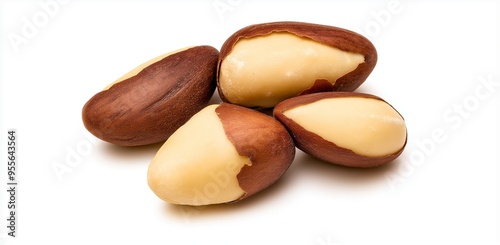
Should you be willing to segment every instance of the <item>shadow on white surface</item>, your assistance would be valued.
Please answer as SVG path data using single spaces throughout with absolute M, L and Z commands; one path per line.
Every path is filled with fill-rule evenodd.
M 341 190 L 356 193 L 364 193 L 365 191 L 374 187 L 386 189 L 389 194 L 390 189 L 385 182 L 385 175 L 392 171 L 396 171 L 398 167 L 398 159 L 379 167 L 362 169 L 339 166 L 322 161 L 297 150 L 297 154 L 294 162 L 288 170 L 277 182 L 260 192 L 240 202 L 202 206 L 175 205 L 166 202 L 163 207 L 163 213 L 167 219 L 172 218 L 190 223 L 212 218 L 219 218 L 228 216 L 238 216 L 243 213 L 263 208 L 263 206 L 275 206 L 282 207 L 290 202 L 300 202 L 309 197 L 303 195 L 305 187 L 315 192 L 313 195 L 331 195 L 333 198 L 340 197 L 330 190 Z
M 302 152 L 298 151 L 294 164 L 295 168 L 290 175 L 301 175 L 312 178 L 316 181 L 322 182 L 326 185 L 332 185 L 337 186 L 341 185 L 345 188 L 351 189 L 358 188 L 364 189 L 376 184 L 380 184 L 380 182 L 385 182 L 385 178 L 386 174 L 397 170 L 400 157 L 391 162 L 377 167 L 369 168 L 358 168 L 348 167 L 332 164 L 318 159 Z

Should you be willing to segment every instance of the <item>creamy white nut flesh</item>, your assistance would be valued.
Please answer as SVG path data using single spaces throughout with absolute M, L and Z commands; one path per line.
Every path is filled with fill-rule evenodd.
M 291 119 L 305 129 L 320 136 L 324 139 L 344 148 L 349 149 L 359 155 L 371 157 L 381 157 L 396 153 L 404 146 L 406 139 L 406 128 L 404 120 L 391 106 L 383 101 L 371 98 L 355 97 L 340 97 L 323 99 L 312 103 L 293 108 L 282 113 L 286 116 Z
M 171 55 L 188 49 L 194 47 L 192 46 L 188 47 L 186 47 L 175 50 L 159 56 L 152 59 L 138 66 L 132 70 L 122 76 L 113 82 L 106 86 L 103 90 L 107 90 L 114 85 L 127 79 L 136 75 L 145 68 L 167 57 Z
M 226 99 L 230 102 L 250 107 L 272 107 L 282 100 L 295 96 L 312 86 L 317 79 L 326 79 L 333 83 L 342 76 L 356 69 L 359 64 L 364 62 L 364 55 L 346 52 L 336 48 L 285 32 L 276 32 L 269 35 L 240 39 L 221 63 L 219 78 L 219 85 Z
M 240 156 L 224 132 L 222 124 L 215 111 L 218 105 L 210 105 L 196 114 L 184 125 L 180 128 L 164 143 L 150 164 L 148 171 L 148 183 L 152 191 L 160 198 L 171 203 L 189 205 L 205 205 L 230 202 L 238 199 L 246 193 L 239 186 L 236 176 L 244 165 L 251 165 L 248 157 Z

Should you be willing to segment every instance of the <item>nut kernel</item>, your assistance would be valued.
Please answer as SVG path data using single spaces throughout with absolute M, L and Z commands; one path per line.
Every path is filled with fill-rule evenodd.
M 353 91 L 361 85 L 375 67 L 377 60 L 377 53 L 375 48 L 369 40 L 360 34 L 341 28 L 330 26 L 301 22 L 284 21 L 264 23 L 247 26 L 235 32 L 225 41 L 220 50 L 217 74 L 217 88 L 222 101 L 254 108 L 266 108 L 275 106 L 278 102 L 291 97 L 307 94 L 329 91 Z
M 401 149 L 405 142 L 406 138 L 406 128 L 403 118 L 389 105 L 383 101 L 371 98 L 353 97 L 341 97 L 324 99 L 308 104 L 300 106 L 284 111 L 283 114 L 307 130 L 318 135 L 331 142 L 341 147 L 351 150 L 360 155 L 371 157 L 379 157 L 391 154 Z
M 350 92 L 325 92 L 323 93 L 309 94 L 288 99 L 278 104 L 274 109 L 273 113 L 276 119 L 284 124 L 293 137 L 298 148 L 311 155 L 325 161 L 336 164 L 353 167 L 375 167 L 389 162 L 397 158 L 403 152 L 407 139 L 407 132 L 403 117 L 390 105 L 379 97 L 369 94 Z
M 148 170 L 148 183 L 153 192 L 162 199 L 175 204 L 196 205 L 204 205 L 240 201 L 268 187 L 280 178 L 292 163 L 295 153 L 295 147 L 292 139 L 283 125 L 268 115 L 243 107 L 226 103 L 218 105 L 210 105 L 195 115 L 184 125 L 177 130 L 165 143 L 152 161 Z
M 207 105 L 215 89 L 215 77 L 219 53 L 215 48 L 208 46 L 195 46 L 170 53 L 156 58 L 142 65 L 123 76 L 124 80 L 119 79 L 89 99 L 82 109 L 82 118 L 85 128 L 98 138 L 113 144 L 125 146 L 136 146 L 156 143 L 166 140 L 170 135 L 193 115 Z
M 272 107 L 282 100 L 295 96 L 313 86 L 318 78 L 326 80 L 333 84 L 337 79 L 354 70 L 359 64 L 364 62 L 364 55 L 357 53 L 347 52 L 309 39 L 285 32 L 277 32 L 267 35 L 241 39 L 234 45 L 231 51 L 220 64 L 219 86 L 228 102 L 250 107 Z
M 210 105 L 196 114 L 170 137 L 160 149 L 150 164 L 148 171 L 148 183 L 153 192 L 162 199 L 175 204 L 202 205 L 230 202 L 238 199 L 246 193 L 239 186 L 236 175 L 244 165 L 250 164 L 249 158 L 239 155 L 234 146 L 229 140 L 215 111 L 216 105 Z

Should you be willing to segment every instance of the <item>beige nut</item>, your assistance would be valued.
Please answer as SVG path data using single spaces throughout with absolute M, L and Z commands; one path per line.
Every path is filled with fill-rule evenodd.
M 299 148 L 310 154 L 328 162 L 355 167 L 374 167 L 392 161 L 402 152 L 407 140 L 407 129 L 403 118 L 393 107 L 380 98 L 373 95 L 350 92 L 329 92 L 300 96 L 284 101 L 276 106 L 274 113 L 275 117 L 285 125 L 293 136 Z
M 148 170 L 148 183 L 152 191 L 160 198 L 171 203 L 197 206 L 238 201 L 259 192 L 279 179 L 293 161 L 295 149 L 292 139 L 284 127 L 271 117 L 256 111 L 230 104 L 209 105 L 196 114 L 185 124 L 181 127 L 164 143 L 150 164 Z
M 93 96 L 84 106 L 82 112 L 83 122 L 88 131 L 100 139 L 117 145 L 130 146 L 144 145 L 164 141 L 193 115 L 207 105 L 215 90 L 215 75 L 219 51 L 209 46 L 196 46 L 182 49 L 157 57 L 137 67 L 109 85 L 102 91 Z
M 352 91 L 360 86 L 375 66 L 377 58 L 376 50 L 368 40 L 359 34 L 340 28 L 300 22 L 276 22 L 253 25 L 246 27 L 238 31 L 228 38 L 222 47 L 218 68 L 217 79 L 218 91 L 224 101 L 248 107 L 268 108 L 274 106 L 285 99 L 303 94 L 325 91 Z

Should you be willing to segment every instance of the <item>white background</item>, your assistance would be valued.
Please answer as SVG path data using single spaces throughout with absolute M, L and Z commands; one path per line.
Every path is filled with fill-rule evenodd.
M 499 113 L 500 81 L 498 59 L 499 4 L 492 1 L 412 1 L 408 0 L 362 1 L 286 1 L 213 0 L 184 3 L 163 1 L 11 1 L 0 2 L 1 156 L 1 191 L 6 187 L 6 131 L 12 127 L 18 130 L 18 210 L 16 239 L 6 235 L 7 193 L 0 191 L 0 244 L 226 244 L 479 244 L 499 244 Z M 148 188 L 146 180 L 147 166 L 160 145 L 130 148 L 118 147 L 97 140 L 83 128 L 80 109 L 88 99 L 108 84 L 141 63 L 159 55 L 186 46 L 207 44 L 219 48 L 228 36 L 237 30 L 251 24 L 280 20 L 292 20 L 332 25 L 354 30 L 368 37 L 378 50 L 379 59 L 374 71 L 358 91 L 379 95 L 397 108 L 407 122 L 409 139 L 405 152 L 393 163 L 379 168 L 363 170 L 338 167 L 321 162 L 298 152 L 295 161 L 280 181 L 260 194 L 236 204 L 211 206 L 203 208 L 178 207 L 161 201 Z M 53 166 L 68 165 L 68 172 L 57 175 Z M 215 94 L 213 103 L 219 102 Z

